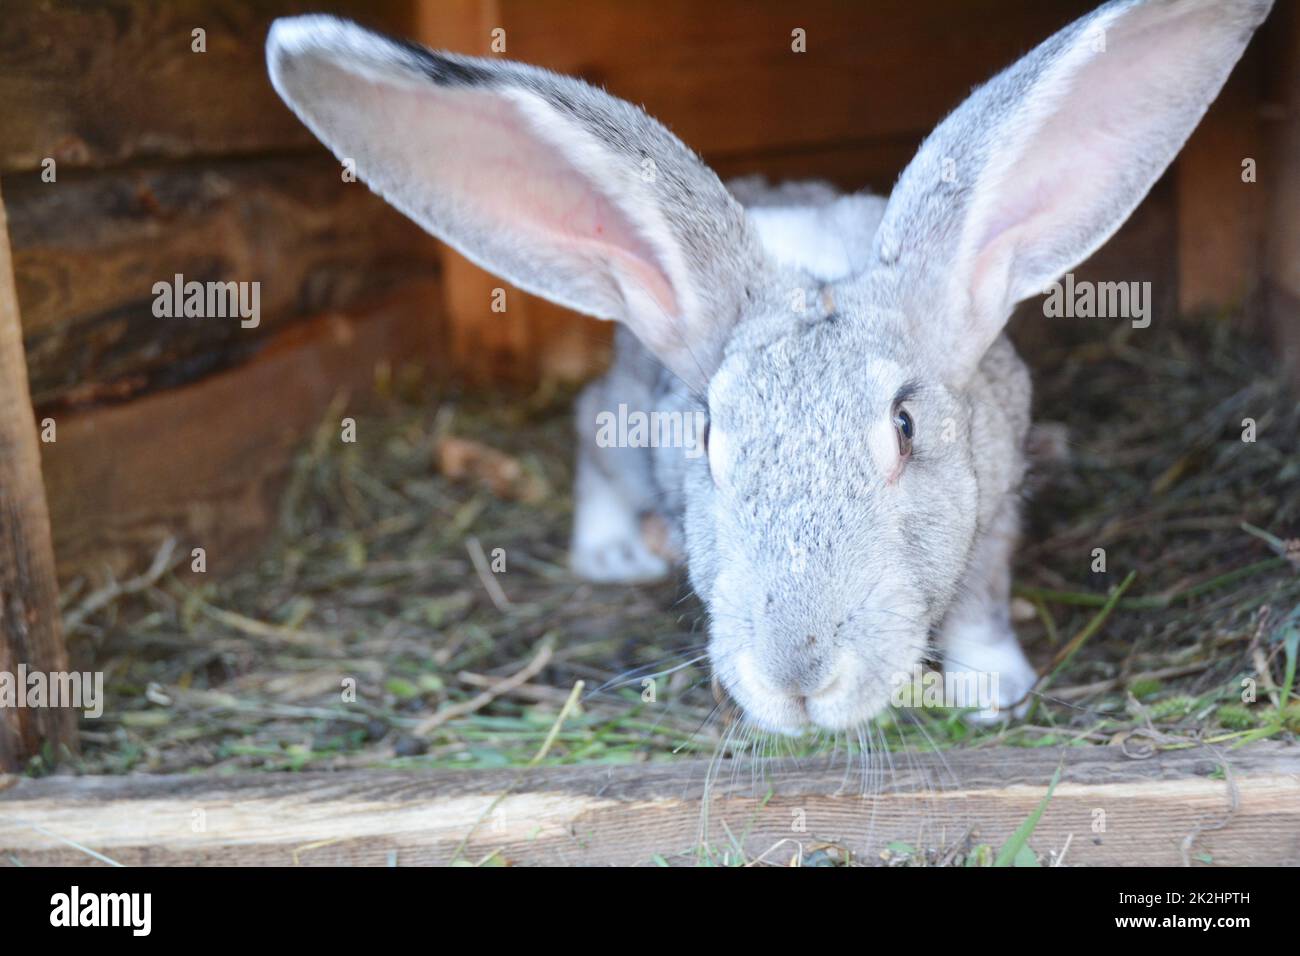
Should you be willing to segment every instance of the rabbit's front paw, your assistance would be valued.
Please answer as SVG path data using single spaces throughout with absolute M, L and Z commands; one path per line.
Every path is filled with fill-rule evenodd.
M 575 493 L 575 518 L 570 554 L 570 567 L 580 578 L 599 583 L 641 583 L 659 580 L 668 574 L 670 565 L 667 559 L 654 553 L 644 534 L 643 525 L 636 512 L 627 505 L 610 480 L 588 464 Z
M 966 699 L 957 701 L 957 707 L 977 708 L 965 715 L 970 722 L 981 724 L 996 723 L 1010 716 L 1023 717 L 1029 706 L 1028 695 L 1037 681 L 1038 675 L 1025 656 L 1014 633 L 1007 627 L 990 622 L 983 624 L 966 624 L 950 628 L 945 637 L 945 670 L 950 675 L 957 673 L 963 678 L 952 683 L 957 688 L 966 688 Z
M 669 572 L 669 563 L 651 551 L 639 534 L 634 533 L 612 538 L 589 542 L 575 542 L 569 562 L 574 573 L 587 580 L 599 583 L 643 583 L 663 579 Z

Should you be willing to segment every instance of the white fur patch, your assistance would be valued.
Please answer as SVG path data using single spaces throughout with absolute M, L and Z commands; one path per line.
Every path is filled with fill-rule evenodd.
M 860 194 L 843 196 L 823 205 L 750 207 L 747 212 L 767 252 L 781 264 L 799 269 L 822 281 L 835 281 L 857 274 L 865 267 L 870 257 L 871 242 L 884 211 L 886 199 Z
M 978 723 L 990 723 L 1013 716 L 1020 717 L 1028 710 L 1029 701 L 1023 700 L 1037 681 L 1037 673 L 1026 658 L 1014 634 L 992 622 L 958 622 L 949 622 L 944 633 L 946 669 L 968 675 L 987 674 L 996 678 L 991 683 L 997 690 L 997 701 L 971 701 L 958 706 L 986 705 L 986 709 L 968 715 L 968 719 Z
M 880 474 L 887 481 L 893 480 L 901 462 L 896 428 L 893 422 L 887 419 L 882 419 L 874 423 L 867 432 L 867 444 L 873 463 Z
M 644 539 L 637 514 L 619 494 L 614 484 L 591 464 L 581 467 L 579 478 L 575 485 L 575 509 L 570 561 L 573 572 L 587 580 L 605 583 L 633 583 L 662 579 L 670 571 L 668 562 L 651 551 Z
M 733 458 L 732 449 L 729 438 L 726 432 L 711 423 L 709 428 L 708 443 L 708 455 L 710 468 L 715 484 L 722 486 L 728 482 L 730 475 Z

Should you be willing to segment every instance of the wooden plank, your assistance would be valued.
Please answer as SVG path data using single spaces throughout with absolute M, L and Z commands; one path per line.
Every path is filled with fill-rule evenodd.
M 314 139 L 277 97 L 266 78 L 262 46 L 270 21 L 281 14 L 336 11 L 380 28 L 401 32 L 409 26 L 409 0 L 272 0 L 147 0 L 104 0 L 94 3 L 52 0 L 48 2 L 6 4 L 0 27 L 0 172 L 37 169 L 47 157 L 56 160 L 59 170 L 119 163 L 134 159 L 256 152 L 313 145 Z M 206 53 L 192 51 L 192 30 L 206 30 Z
M 0 196 L 0 674 L 17 683 L 20 665 L 48 676 L 69 670 L 63 641 L 48 511 L 43 487 L 37 429 L 30 400 L 4 203 Z M 76 752 L 76 722 L 72 709 L 18 706 L 0 702 L 0 770 L 19 770 L 45 746 L 53 760 L 62 756 L 64 749 Z
M 566 3 L 537 3 L 532 0 L 499 0 L 500 22 L 507 32 L 507 56 L 583 77 L 649 110 L 706 157 L 780 147 L 821 145 L 854 140 L 911 137 L 929 130 L 971 90 L 1060 27 L 1095 6 L 1092 0 L 960 0 L 787 3 L 782 0 L 720 0 L 704 4 L 681 0 L 576 0 Z M 791 32 L 798 27 L 806 31 L 807 53 L 793 52 Z
M 1263 62 L 1263 37 L 1254 41 L 1219 96 L 1182 150 L 1174 167 L 1177 186 L 1178 234 L 1178 304 L 1180 313 L 1241 308 L 1250 304 L 1258 286 L 1264 207 L 1262 187 L 1257 178 L 1246 182 L 1243 162 L 1261 160 L 1261 131 L 1259 104 Z
M 1269 67 L 1266 105 L 1268 118 L 1266 168 L 1262 176 L 1268 190 L 1270 215 L 1268 219 L 1264 254 L 1265 302 L 1270 328 L 1281 358 L 1296 385 L 1300 388 L 1300 4 L 1289 3 L 1276 6 L 1269 32 Z
M 74 174 L 48 184 L 35 175 L 7 177 L 16 271 L 34 400 L 42 408 L 122 398 L 188 381 L 234 363 L 287 324 L 325 311 L 356 309 L 413 278 L 426 279 L 438 272 L 437 243 L 358 182 L 344 182 L 338 164 L 320 151 L 298 156 Z M 188 280 L 259 283 L 260 325 L 245 329 L 237 317 L 160 318 L 153 315 L 154 283 L 172 282 L 176 273 Z
M 1217 865 L 1300 865 L 1300 747 L 1266 743 L 1248 749 L 1171 751 L 1133 760 L 1113 748 L 994 749 L 894 756 L 894 770 L 879 775 L 865 798 L 860 767 L 785 759 L 756 771 L 747 764 L 718 767 L 710 787 L 708 762 L 689 760 L 631 766 L 580 766 L 516 772 L 424 771 L 24 779 L 0 793 L 0 854 L 27 864 L 92 864 L 96 862 L 57 839 L 71 840 L 128 865 L 388 865 L 446 864 L 468 835 L 464 858 L 476 862 L 489 854 L 513 864 L 649 864 L 657 855 L 672 863 L 694 863 L 707 815 L 707 845 L 717 855 L 742 845 L 746 859 L 783 863 L 826 843 L 873 863 L 892 840 L 941 851 L 970 840 L 999 847 L 1039 804 L 1058 765 L 1063 769 L 1060 783 L 1029 844 L 1042 857 L 1066 849 L 1065 863 L 1096 865 L 1173 865 L 1207 856 Z
M 379 362 L 396 368 L 404 361 L 435 365 L 439 330 L 432 314 L 439 294 L 435 282 L 410 285 L 402 294 L 358 319 L 335 313 L 283 331 L 247 363 L 192 384 L 120 404 L 54 416 L 59 440 L 44 447 L 44 466 L 59 573 L 66 580 L 81 573 L 98 579 L 109 569 L 120 577 L 140 571 L 163 540 L 174 535 L 182 554 L 203 546 L 210 573 L 233 569 L 256 549 L 277 518 L 276 502 L 293 455 L 319 423 L 332 398 L 343 392 L 360 399 L 371 392 Z

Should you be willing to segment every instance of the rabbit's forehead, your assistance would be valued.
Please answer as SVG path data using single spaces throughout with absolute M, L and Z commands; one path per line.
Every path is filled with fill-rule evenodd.
M 860 422 L 888 415 L 894 394 L 910 379 L 905 363 L 874 348 L 853 335 L 828 328 L 784 337 L 761 348 L 729 353 L 711 380 L 708 393 L 712 427 L 738 433 L 772 431 L 816 425 L 819 431 L 834 422 Z
M 769 349 L 743 357 L 733 356 L 720 369 L 710 386 L 710 465 L 718 485 L 743 496 L 789 500 L 816 486 L 822 495 L 835 493 L 845 483 L 866 481 L 872 485 L 888 476 L 897 465 L 898 448 L 890 413 L 894 394 L 905 380 L 904 367 L 884 357 L 861 358 L 850 367 L 837 360 L 792 362 L 791 356 Z M 766 465 L 779 460 L 782 480 Z

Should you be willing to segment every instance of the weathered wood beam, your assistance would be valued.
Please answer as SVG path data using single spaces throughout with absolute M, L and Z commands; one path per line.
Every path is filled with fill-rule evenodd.
M 232 777 L 156 776 L 20 779 L 0 792 L 0 855 L 27 864 L 92 864 L 97 860 L 67 840 L 125 864 L 411 865 L 448 863 L 464 845 L 462 858 L 524 864 L 602 864 L 693 863 L 703 845 L 718 863 L 725 857 L 783 863 L 829 843 L 873 863 L 891 841 L 941 851 L 972 842 L 998 847 L 1037 808 L 1058 765 L 1062 778 L 1029 843 L 1041 858 L 1064 852 L 1064 864 L 1143 865 L 1193 863 L 1277 865 L 1300 863 L 1300 747 L 1266 743 L 1234 752 L 1213 748 L 1168 752 L 1134 760 L 1113 747 L 972 750 L 892 756 L 892 768 L 878 757 L 870 769 L 871 795 L 864 798 L 862 766 L 786 759 L 758 771 L 748 764 L 722 764 L 711 777 L 708 762 L 689 760 L 632 766 L 585 766 L 516 771 L 404 771 L 241 775 Z
M 37 427 L 29 396 L 27 372 L 3 200 L 0 196 L 0 673 L 17 682 L 20 665 L 47 675 L 69 669 L 63 640 L 49 518 L 43 485 Z M 17 770 L 44 748 L 57 760 L 65 749 L 76 752 L 76 724 L 73 710 L 48 707 L 23 707 L 0 700 L 0 769 Z
M 239 0 L 167 0 L 163 2 L 53 0 L 49 2 L 7 4 L 0 25 L 0 104 L 0 173 L 38 169 L 46 159 L 55 159 L 60 173 L 79 167 L 112 165 L 141 159 L 244 154 L 314 145 L 314 138 L 277 97 L 266 77 L 262 43 L 273 17 L 295 13 L 337 12 L 389 31 L 405 30 L 411 0 Z M 203 30 L 203 52 L 196 51 L 195 30 Z
M 414 279 L 426 279 L 438 273 L 437 243 L 358 182 L 344 182 L 339 164 L 320 149 L 294 156 L 66 174 L 51 184 L 32 174 L 6 178 L 15 268 L 33 400 L 39 410 L 115 401 L 185 383 L 237 363 L 268 338 L 295 322 L 329 311 L 356 310 Z M 257 325 L 232 317 L 158 317 L 154 311 L 154 283 L 174 283 L 177 273 L 187 282 L 236 282 L 251 302 L 255 287 L 258 307 Z
M 822 147 L 847 140 L 904 138 L 925 133 L 980 84 L 1055 31 L 1097 5 L 1091 0 L 927 0 L 876 0 L 870 3 L 813 3 L 792 5 L 784 0 L 716 0 L 707 4 L 670 0 L 577 0 L 543 5 L 527 0 L 494 0 L 508 41 L 505 55 L 584 78 L 645 109 L 662 120 L 691 147 L 708 157 L 786 147 Z M 806 53 L 793 50 L 795 29 L 804 30 Z
M 1272 15 L 1272 31 L 1268 34 L 1270 61 L 1269 69 L 1270 87 L 1267 92 L 1268 121 L 1267 146 L 1261 180 L 1268 186 L 1269 208 L 1264 254 L 1264 289 L 1265 309 L 1281 359 L 1295 384 L 1300 388 L 1300 4 L 1296 3 L 1278 4 Z
M 1251 308 L 1260 279 L 1260 257 L 1265 209 L 1265 187 L 1258 181 L 1271 173 L 1260 169 L 1262 138 L 1260 106 L 1266 36 L 1261 36 L 1249 49 L 1179 155 L 1174 165 L 1178 220 L 1177 255 L 1178 309 L 1182 314 Z

